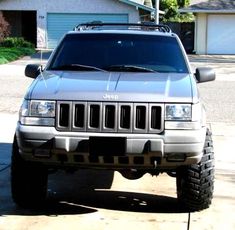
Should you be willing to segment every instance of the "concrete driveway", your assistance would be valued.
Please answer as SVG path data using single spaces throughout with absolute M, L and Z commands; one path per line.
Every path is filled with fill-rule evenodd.
M 87 171 L 80 171 L 73 175 L 59 172 L 49 177 L 49 197 L 47 207 L 41 210 L 28 210 L 19 208 L 11 201 L 10 186 L 10 154 L 15 125 L 17 120 L 17 112 L 24 93 L 31 80 L 24 77 L 24 65 L 30 62 L 39 61 L 26 58 L 25 59 L 0 67 L 0 189 L 0 230 L 53 229 L 113 229 L 146 229 L 167 229 L 172 230 L 187 229 L 189 215 L 177 205 L 175 179 L 163 174 L 156 178 L 148 175 L 138 180 L 130 181 L 122 178 L 120 173 Z M 209 209 L 191 214 L 190 225 L 190 230 L 219 230 L 225 228 L 229 230 L 235 229 L 235 222 L 234 218 L 235 208 L 235 156 L 234 152 L 235 132 L 235 106 L 232 102 L 228 108 L 223 109 L 230 112 L 223 121 L 225 111 L 216 111 L 216 119 L 213 115 L 215 109 L 209 107 L 210 117 L 207 124 L 212 128 L 216 158 L 216 177 L 213 203 Z M 234 93 L 230 94 L 230 87 L 235 93 L 235 68 L 233 64 L 234 57 L 206 57 L 190 57 L 193 66 L 203 65 L 216 66 L 218 78 L 215 82 L 201 85 L 199 87 L 206 104 L 220 104 L 213 91 L 218 87 L 222 91 L 216 94 L 226 95 L 227 100 L 221 99 L 226 101 L 233 101 Z M 90 184 L 94 184 L 94 177 L 96 182 L 91 190 Z M 107 188 L 111 181 L 112 185 L 110 189 Z M 99 178 L 104 178 L 101 184 Z M 223 85 L 229 88 L 219 87 Z

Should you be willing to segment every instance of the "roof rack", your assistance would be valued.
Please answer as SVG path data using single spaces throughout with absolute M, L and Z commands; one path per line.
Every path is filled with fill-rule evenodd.
M 151 22 L 135 23 L 104 23 L 99 21 L 96 21 L 92 22 L 84 23 L 80 24 L 74 28 L 74 31 L 78 31 L 98 29 L 103 29 L 101 28 L 110 29 L 117 29 L 136 30 L 140 30 L 157 31 L 166 33 L 170 33 L 171 31 L 170 27 L 166 25 L 160 24 L 156 24 Z

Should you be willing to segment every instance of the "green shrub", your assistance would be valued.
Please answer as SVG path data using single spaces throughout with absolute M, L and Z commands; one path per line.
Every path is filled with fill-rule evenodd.
M 0 64 L 4 64 L 18 59 L 23 56 L 27 55 L 31 55 L 36 52 L 34 48 L 16 47 L 10 47 L 8 48 L 4 47 L 0 47 Z
M 13 47 L 19 47 L 30 48 L 34 48 L 34 45 L 33 44 L 29 42 L 24 40 L 24 38 L 20 37 L 10 37 L 6 38 L 1 42 L 1 46 L 4 47 L 12 48 Z

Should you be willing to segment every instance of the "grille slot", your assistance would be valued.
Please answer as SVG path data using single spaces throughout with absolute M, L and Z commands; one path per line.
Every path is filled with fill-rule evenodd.
M 151 109 L 151 129 L 161 129 L 161 122 L 158 121 L 161 121 L 162 112 L 161 107 L 157 106 L 152 106 Z
M 69 125 L 69 105 L 67 104 L 61 104 L 60 111 L 60 116 L 59 125 L 62 127 L 68 127 Z
M 74 126 L 77 128 L 84 128 L 85 126 L 85 105 L 83 104 L 75 104 L 74 111 L 75 109 L 74 114 Z
M 104 156 L 103 159 L 104 163 L 113 164 L 114 164 L 114 157 L 112 156 Z
M 134 157 L 133 161 L 135 165 L 136 164 L 143 165 L 144 163 L 144 157 Z
M 85 162 L 84 156 L 82 155 L 74 155 L 74 161 L 77 162 L 81 163 Z
M 70 130 L 70 125 L 71 117 L 70 119 L 71 114 L 70 111 L 71 107 L 70 103 L 65 102 L 61 102 L 59 103 L 58 104 L 58 116 L 57 123 L 58 129 L 63 130 Z
M 105 108 L 105 128 L 114 129 L 115 127 L 115 119 L 116 121 L 115 112 L 115 106 L 113 105 L 106 105 Z
M 106 132 L 131 133 L 159 133 L 163 131 L 163 124 L 164 120 L 163 116 L 164 112 L 164 106 L 160 104 L 138 103 L 133 103 L 93 102 L 66 102 L 62 101 L 57 103 L 57 130 L 66 131 L 73 131 Z
M 129 164 L 129 158 L 125 156 L 126 157 L 118 157 L 118 163 L 121 164 Z
M 132 107 L 128 106 L 123 105 L 122 107 L 121 105 L 120 118 L 120 127 L 124 129 L 130 129 L 131 125 L 131 108 Z
M 100 106 L 96 104 L 92 104 L 90 105 L 89 118 L 89 125 L 91 128 L 95 128 L 95 129 L 99 128 L 100 124 Z
M 144 106 L 136 106 L 136 118 L 135 127 L 138 129 L 145 129 L 146 127 L 146 107 Z

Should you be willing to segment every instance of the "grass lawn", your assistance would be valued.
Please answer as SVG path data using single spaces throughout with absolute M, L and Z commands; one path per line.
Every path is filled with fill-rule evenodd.
M 0 64 L 4 64 L 18 59 L 23 56 L 30 55 L 36 52 L 35 51 L 33 48 L 28 48 L 18 47 L 10 48 L 0 47 Z

